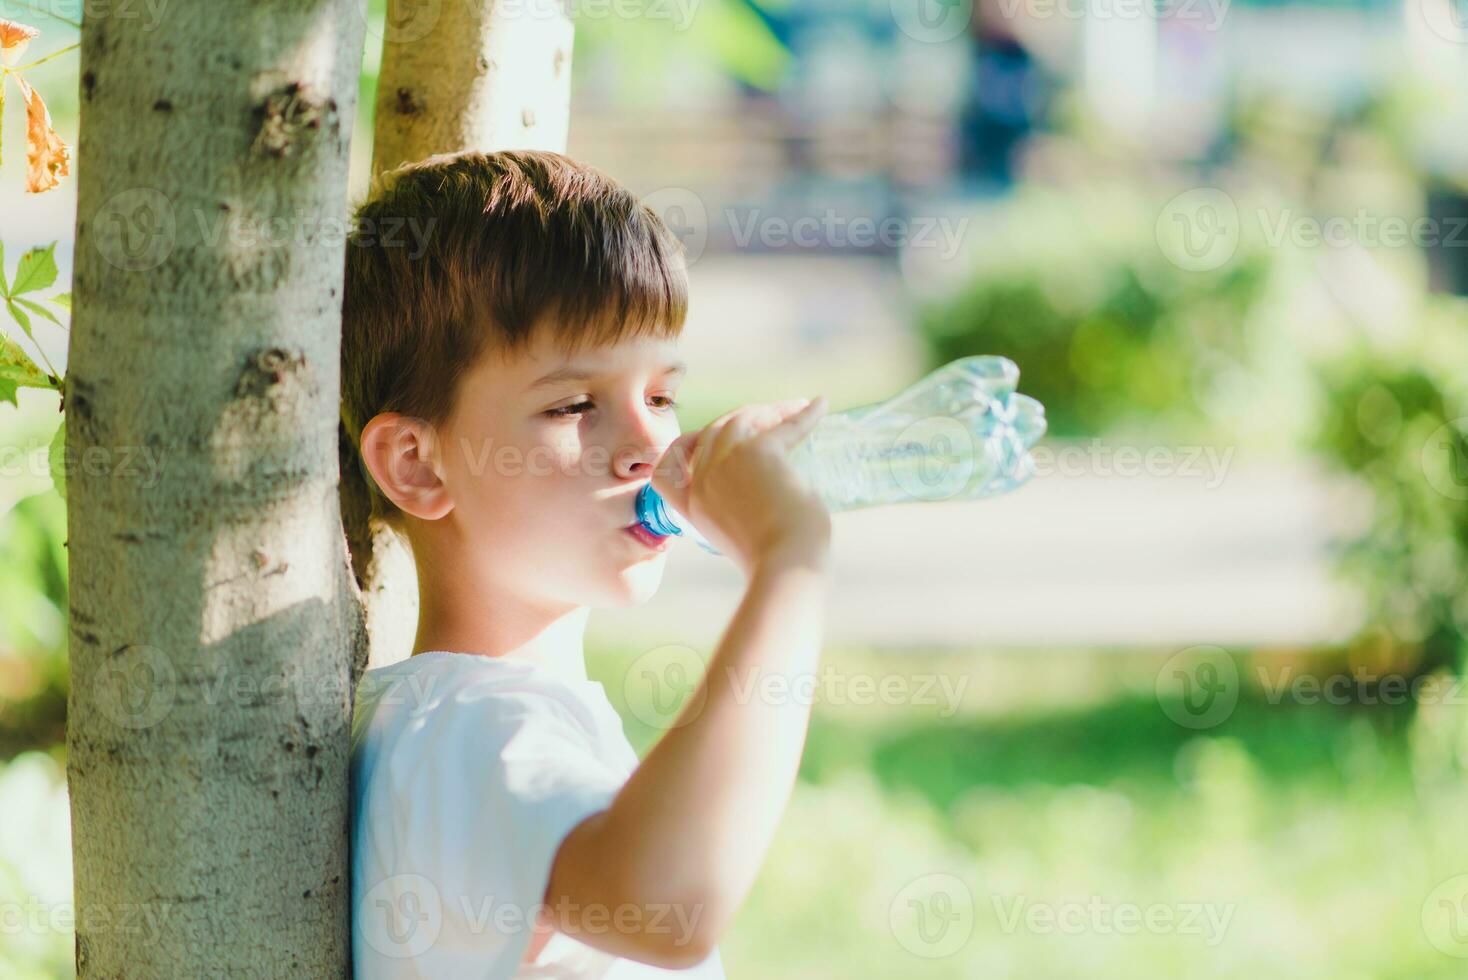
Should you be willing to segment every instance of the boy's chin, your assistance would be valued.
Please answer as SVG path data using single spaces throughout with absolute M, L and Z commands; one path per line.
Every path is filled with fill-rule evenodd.
M 666 561 L 660 557 L 639 562 L 620 571 L 613 582 L 605 589 L 600 601 L 592 604 L 606 608 L 623 608 L 641 605 L 651 599 L 660 586 Z

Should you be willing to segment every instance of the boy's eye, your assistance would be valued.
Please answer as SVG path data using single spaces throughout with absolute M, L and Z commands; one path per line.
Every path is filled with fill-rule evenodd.
M 584 400 L 564 407 L 548 410 L 543 414 L 553 417 L 570 417 L 581 414 L 595 405 L 589 400 Z M 677 407 L 678 403 L 671 396 L 652 396 L 654 400 L 661 402 L 660 408 L 669 411 Z
M 583 401 L 559 408 L 548 410 L 544 414 L 555 417 L 563 417 L 580 414 L 587 408 L 591 407 L 592 403 L 587 400 Z

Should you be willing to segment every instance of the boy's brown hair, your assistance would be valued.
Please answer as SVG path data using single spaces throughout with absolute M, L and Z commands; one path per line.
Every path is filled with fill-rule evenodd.
M 635 336 L 678 336 L 687 314 L 687 284 L 680 244 L 659 217 L 627 189 L 596 169 L 557 153 L 538 151 L 462 152 L 434 156 L 380 175 L 356 213 L 347 243 L 341 353 L 342 431 L 354 465 L 343 463 L 342 480 L 363 481 L 371 498 L 371 517 L 401 531 L 403 513 L 377 489 L 360 458 L 361 429 L 379 412 L 399 412 L 437 425 L 449 416 L 461 374 L 490 350 L 512 353 L 522 350 L 542 323 L 568 354 Z

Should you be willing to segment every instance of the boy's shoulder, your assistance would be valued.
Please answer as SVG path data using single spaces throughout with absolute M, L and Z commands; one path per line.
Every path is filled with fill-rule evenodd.
M 433 651 L 414 655 L 397 662 L 369 669 L 361 676 L 356 690 L 358 703 L 379 701 L 389 698 L 396 703 L 409 696 L 414 697 L 413 708 L 421 711 L 433 703 L 442 703 L 451 692 L 472 688 L 481 693 L 513 689 L 517 686 L 543 686 L 546 679 L 545 672 L 529 661 L 486 657 L 442 651 Z
M 558 701 L 584 702 L 605 699 L 605 690 L 599 682 L 564 678 L 538 662 L 515 657 L 492 657 L 444 651 L 432 651 L 414 655 L 401 661 L 367 670 L 358 682 L 356 703 L 404 705 L 417 714 L 458 704 L 471 704 L 480 699 L 521 694 L 542 696 Z
M 630 749 L 618 714 L 598 681 L 565 678 L 532 661 L 446 652 L 425 652 L 396 663 L 367 670 L 359 682 L 353 704 L 351 743 L 354 756 L 368 742 L 398 741 L 448 731 L 483 744 L 510 739 L 526 729 L 553 728 L 578 734 L 592 750 L 623 763 Z

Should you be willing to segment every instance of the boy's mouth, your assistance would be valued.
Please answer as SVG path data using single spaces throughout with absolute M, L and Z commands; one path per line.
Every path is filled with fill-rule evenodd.
M 669 537 L 655 534 L 642 526 L 640 522 L 635 522 L 623 529 L 625 534 L 635 539 L 648 549 L 657 552 L 665 551 L 669 546 Z

